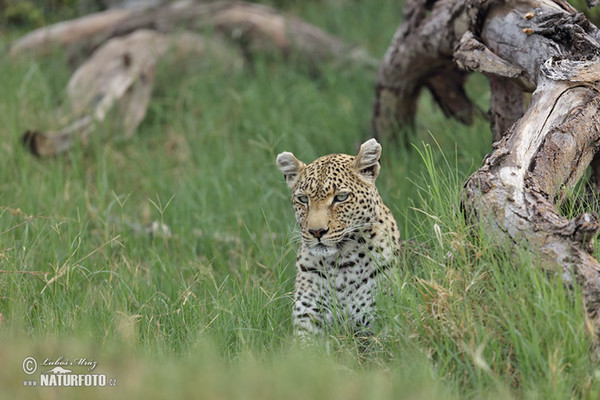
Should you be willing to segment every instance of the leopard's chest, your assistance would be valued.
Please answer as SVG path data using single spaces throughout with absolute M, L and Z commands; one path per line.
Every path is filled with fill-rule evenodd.
M 349 322 L 353 329 L 361 329 L 368 328 L 372 320 L 375 309 L 375 299 L 380 273 L 387 267 L 378 261 L 376 256 L 369 252 L 369 247 L 358 244 L 352 252 L 331 259 L 315 257 L 302 257 L 302 252 L 298 259 L 294 308 L 295 324 L 301 327 L 305 320 L 311 320 L 314 325 L 309 331 L 313 331 L 313 327 L 320 328 L 327 326 L 335 325 L 336 321 L 345 324 Z
M 317 259 L 307 263 L 301 260 L 297 263 L 297 273 L 299 277 L 309 276 L 308 281 L 300 280 L 300 282 L 306 282 L 306 285 L 302 285 L 296 289 L 312 289 L 321 293 L 336 293 L 338 298 L 346 298 L 361 287 L 367 284 L 376 275 L 377 269 L 376 263 L 366 254 L 361 253 L 365 255 L 360 259 L 358 255 L 349 257 L 340 257 L 336 259 Z

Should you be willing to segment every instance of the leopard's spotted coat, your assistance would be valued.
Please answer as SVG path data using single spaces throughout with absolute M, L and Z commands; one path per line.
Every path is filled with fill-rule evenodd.
M 302 238 L 297 257 L 295 289 L 293 311 L 293 322 L 296 333 L 302 335 L 321 333 L 333 325 L 340 323 L 356 332 L 368 332 L 375 315 L 375 292 L 386 269 L 395 264 L 400 245 L 399 229 L 393 215 L 383 202 L 375 185 L 380 167 L 381 146 L 374 138 L 362 144 L 357 156 L 333 154 L 322 157 L 307 166 L 291 153 L 285 152 L 278 155 L 277 163 L 292 191 L 292 202 Z

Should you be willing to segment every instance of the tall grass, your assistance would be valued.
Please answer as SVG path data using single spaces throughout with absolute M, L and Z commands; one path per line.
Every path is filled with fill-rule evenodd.
M 35 159 L 20 146 L 19 135 L 28 128 L 51 129 L 69 75 L 65 56 L 34 61 L 0 60 L 0 252 L 0 398 L 163 397 L 238 398 L 598 398 L 600 374 L 586 327 L 579 288 L 565 289 L 558 276 L 542 271 L 533 252 L 501 243 L 481 226 L 468 226 L 459 208 L 461 185 L 489 150 L 491 140 L 486 121 L 478 120 L 471 128 L 446 120 L 427 95 L 422 97 L 417 127 L 408 150 L 384 139 L 380 192 L 398 220 L 404 237 L 417 244 L 398 260 L 398 268 L 390 277 L 393 295 L 381 295 L 379 324 L 369 343 L 342 335 L 330 337 L 312 349 L 298 349 L 292 335 L 290 317 L 295 255 L 295 231 L 288 191 L 274 163 L 276 154 L 287 149 L 306 162 L 330 152 L 354 153 L 368 129 L 375 71 L 348 66 L 326 65 L 317 73 L 279 60 L 259 58 L 245 68 L 231 68 L 213 59 L 161 66 L 147 118 L 132 139 L 124 140 L 110 122 L 101 127 L 89 143 L 54 159 Z M 347 39 L 366 44 L 377 57 L 382 55 L 400 19 L 401 4 L 333 1 L 288 5 L 291 11 Z M 61 389 L 23 387 L 22 361 L 28 356 L 56 358 L 60 356 L 95 358 L 99 370 L 117 379 L 117 388 Z M 472 94 L 483 108 L 488 101 L 484 81 L 476 76 L 469 84 Z

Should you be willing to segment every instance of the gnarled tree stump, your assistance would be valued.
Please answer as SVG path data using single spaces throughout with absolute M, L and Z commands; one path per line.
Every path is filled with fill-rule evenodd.
M 462 203 L 467 216 L 474 222 L 489 223 L 492 231 L 515 243 L 527 243 L 538 252 L 543 267 L 560 273 L 567 284 L 582 284 L 588 314 L 598 330 L 600 319 L 600 264 L 591 256 L 593 240 L 600 226 L 596 213 L 586 213 L 570 220 L 561 215 L 556 204 L 561 200 L 564 189 L 573 187 L 593 161 L 600 144 L 600 34 L 595 26 L 563 0 L 409 0 L 406 5 L 404 22 L 398 30 L 379 70 L 373 116 L 373 128 L 378 137 L 392 132 L 396 125 L 412 124 L 418 93 L 426 86 L 448 115 L 467 121 L 474 108 L 461 87 L 466 73 L 473 71 L 482 72 L 489 78 L 491 91 L 490 120 L 494 138 L 493 152 L 484 160 L 483 165 L 465 184 Z M 526 111 L 524 95 L 528 91 L 534 91 Z M 443 93 L 438 87 L 448 88 Z

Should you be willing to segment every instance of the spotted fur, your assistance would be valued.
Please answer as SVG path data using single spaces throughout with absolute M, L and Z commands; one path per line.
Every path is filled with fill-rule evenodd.
M 375 315 L 375 292 L 386 269 L 393 265 L 400 246 L 399 230 L 393 215 L 383 202 L 375 185 L 380 167 L 381 146 L 374 138 L 362 144 L 357 156 L 333 154 L 322 157 L 307 166 L 291 153 L 285 152 L 278 155 L 277 163 L 292 191 L 292 202 L 302 238 L 297 257 L 295 289 L 293 311 L 293 322 L 296 333 L 302 336 L 321 333 L 336 324 L 349 327 L 356 332 L 368 332 Z

